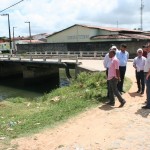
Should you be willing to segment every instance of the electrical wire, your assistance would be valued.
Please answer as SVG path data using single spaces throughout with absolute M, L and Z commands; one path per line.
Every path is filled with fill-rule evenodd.
M 0 11 L 0 13 L 16 5 L 25 0 L 22 0 L 18 2 L 4 9 Z

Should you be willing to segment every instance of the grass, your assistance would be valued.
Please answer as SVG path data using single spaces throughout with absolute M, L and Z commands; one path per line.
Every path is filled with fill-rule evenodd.
M 0 102 L 0 137 L 15 138 L 27 134 L 36 133 L 45 128 L 55 126 L 56 124 L 66 120 L 71 117 L 78 114 L 83 111 L 97 105 L 105 100 L 106 92 L 106 78 L 104 73 L 92 73 L 94 74 L 86 73 L 81 73 L 76 80 L 71 81 L 71 85 L 67 87 L 59 88 L 55 90 L 50 93 L 36 99 L 26 99 L 18 97 L 14 98 L 7 99 L 7 101 Z M 125 90 L 127 91 L 131 85 L 131 81 L 129 79 L 125 79 Z

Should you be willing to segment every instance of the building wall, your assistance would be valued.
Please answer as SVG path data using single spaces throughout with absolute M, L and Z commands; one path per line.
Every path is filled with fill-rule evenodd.
M 74 43 L 79 42 L 95 42 L 89 38 L 91 38 L 91 37 L 99 35 L 105 35 L 118 34 L 118 32 L 113 32 L 101 29 L 91 28 L 84 27 L 82 26 L 77 25 L 75 26 L 74 26 L 63 31 L 57 33 L 53 35 L 48 37 L 47 40 L 48 43 L 69 43 L 76 42 Z
M 87 28 L 80 26 L 74 26 L 68 29 L 53 35 L 47 38 L 47 42 L 50 43 L 65 43 L 80 42 L 91 42 L 90 37 L 94 36 L 99 34 L 99 30 L 97 29 L 93 29 Z
M 146 44 L 149 41 L 135 41 L 121 42 L 117 41 L 115 42 L 98 42 L 92 43 L 94 42 L 82 43 L 84 42 L 76 43 L 52 43 L 34 44 L 18 44 L 17 47 L 17 53 L 35 52 L 55 51 L 105 51 L 109 50 L 110 46 L 112 43 L 115 44 L 120 50 L 120 44 L 124 43 L 127 44 L 127 49 L 132 57 L 133 54 L 135 56 L 136 54 L 136 50 Z
M 5 43 L 0 43 L 0 50 L 9 50 L 10 49 L 10 45 L 9 42 L 3 42 Z

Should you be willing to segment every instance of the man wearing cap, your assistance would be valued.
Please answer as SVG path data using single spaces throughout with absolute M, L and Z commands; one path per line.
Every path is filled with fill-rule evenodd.
M 115 104 L 115 98 L 114 96 L 115 94 L 118 99 L 120 103 L 120 106 L 118 107 L 123 107 L 126 102 L 122 97 L 119 92 L 117 86 L 118 81 L 120 80 L 119 65 L 119 60 L 115 57 L 116 53 L 115 50 L 110 50 L 109 54 L 109 58 L 111 59 L 110 65 L 108 71 L 108 78 L 107 78 L 109 82 L 109 96 L 110 102 L 106 103 L 112 106 L 116 105 Z
M 103 64 L 106 69 L 106 75 L 108 78 L 108 69 L 110 65 L 111 61 L 111 59 L 109 57 L 109 53 L 107 53 L 104 58 Z M 114 45 L 108 50 L 110 51 L 111 50 L 118 51 L 117 47 Z M 108 79 L 107 82 L 107 97 L 109 97 L 109 89 L 108 91 L 109 86 Z
M 146 105 L 141 108 L 146 109 L 150 109 L 150 44 L 147 49 L 147 57 L 146 62 L 144 68 L 144 72 L 146 76 L 146 88 L 147 86 L 146 94 L 147 100 Z
M 125 91 L 123 91 L 123 87 L 124 79 L 126 71 L 127 62 L 129 58 L 129 53 L 125 50 L 127 49 L 127 45 L 125 44 L 121 44 L 120 51 L 119 50 L 116 54 L 116 58 L 117 57 L 119 61 L 119 65 L 120 77 L 120 82 L 118 84 L 118 89 L 120 92 L 120 93 Z
M 133 62 L 133 66 L 136 70 L 136 77 L 138 89 L 137 93 L 144 94 L 145 87 L 144 74 L 144 68 L 146 60 L 146 59 L 143 55 L 142 57 L 143 53 L 143 51 L 140 47 L 137 51 L 137 57 L 134 58 Z

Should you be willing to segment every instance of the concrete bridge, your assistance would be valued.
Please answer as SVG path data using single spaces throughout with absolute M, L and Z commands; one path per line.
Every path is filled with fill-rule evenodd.
M 76 55 L 72 55 L 68 56 L 62 55 L 55 56 L 55 58 L 51 58 L 48 56 L 41 56 L 23 55 L 0 55 L 0 79 L 12 78 L 21 77 L 24 79 L 24 84 L 39 84 L 43 82 L 47 82 L 51 81 L 51 83 L 56 85 L 57 87 L 59 84 L 59 68 L 65 68 L 67 77 L 70 78 L 71 78 L 69 71 L 69 69 L 77 69 L 78 65 L 79 65 L 77 56 Z

